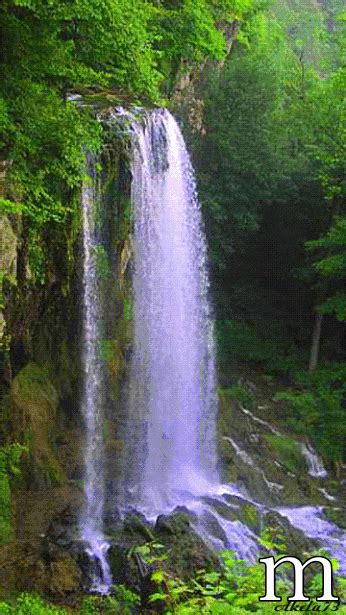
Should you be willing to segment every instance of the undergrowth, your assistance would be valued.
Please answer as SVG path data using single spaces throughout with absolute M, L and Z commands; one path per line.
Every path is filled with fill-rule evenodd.
M 49 605 L 41 597 L 26 593 L 19 595 L 14 603 L 0 602 L 0 615 L 69 615 L 79 613 L 79 615 L 129 615 L 161 613 L 165 615 L 245 615 L 252 612 L 264 615 L 278 611 L 273 603 L 260 602 L 259 598 L 264 592 L 264 567 L 258 564 L 250 565 L 241 560 L 236 560 L 232 551 L 226 551 L 221 554 L 223 566 L 220 571 L 211 571 L 199 570 L 190 580 L 184 581 L 175 577 L 166 570 L 165 565 L 167 555 L 161 545 L 151 543 L 140 547 L 135 547 L 130 556 L 135 552 L 144 559 L 151 569 L 151 584 L 154 589 L 147 598 L 146 604 L 141 603 L 140 596 L 122 585 L 114 586 L 110 596 L 91 596 L 85 597 L 80 607 L 72 610 L 65 607 Z M 340 601 L 339 603 L 327 603 L 315 601 L 322 593 L 322 574 L 316 571 L 306 583 L 305 592 L 310 599 L 310 603 L 304 603 L 304 611 L 323 612 L 336 610 L 340 613 L 346 613 L 346 607 L 343 603 L 346 598 L 346 579 L 337 577 L 334 590 Z M 276 582 L 276 595 L 284 597 L 280 605 L 283 611 L 297 611 L 297 606 L 293 610 L 286 598 L 292 593 L 291 583 L 282 571 Z M 333 561 L 333 568 L 337 570 L 337 562 Z M 296 603 L 301 611 L 302 603 Z

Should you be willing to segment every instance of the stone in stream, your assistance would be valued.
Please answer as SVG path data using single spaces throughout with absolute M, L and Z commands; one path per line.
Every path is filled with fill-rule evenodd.
M 346 510 L 340 507 L 325 507 L 323 511 L 323 516 L 327 518 L 329 522 L 330 521 L 336 524 L 339 528 L 344 529 L 346 530 Z

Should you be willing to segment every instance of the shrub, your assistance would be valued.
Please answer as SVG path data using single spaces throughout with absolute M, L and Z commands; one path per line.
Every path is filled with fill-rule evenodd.
M 253 407 L 255 400 L 255 396 L 246 388 L 240 385 L 235 385 L 222 389 L 228 395 L 230 399 L 238 401 L 246 407 L 250 408 Z
M 303 433 L 312 439 L 317 449 L 325 458 L 335 462 L 341 461 L 343 453 L 343 443 L 346 432 L 343 405 L 346 392 L 346 364 L 330 364 L 319 369 L 311 374 L 302 372 L 296 373 L 297 388 L 276 394 L 276 399 L 288 402 L 288 410 L 287 423 L 298 432 Z
M 23 452 L 27 450 L 25 447 L 17 443 L 0 448 L 0 545 L 6 543 L 11 539 L 12 533 L 12 517 L 11 496 L 10 479 L 20 474 L 19 467 L 20 458 Z

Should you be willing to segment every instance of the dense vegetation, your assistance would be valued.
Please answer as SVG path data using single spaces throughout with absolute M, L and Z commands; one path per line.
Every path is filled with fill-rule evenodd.
M 242 17 L 253 5 L 252 0 L 227 0 L 172 3 L 140 0 L 108 0 L 104 2 L 79 0 L 46 2 L 42 0 L 6 0 L 0 6 L 0 22 L 2 49 L 0 62 L 2 75 L 6 76 L 1 85 L 0 94 L 0 143 L 3 158 L 11 161 L 10 175 L 13 186 L 13 196 L 21 203 L 23 211 L 37 222 L 61 219 L 67 211 L 63 204 L 81 179 L 84 161 L 83 150 L 96 150 L 100 143 L 100 126 L 91 120 L 86 109 L 81 112 L 68 99 L 69 91 L 88 92 L 107 91 L 114 93 L 113 103 L 132 102 L 162 103 L 165 95 L 170 93 L 177 73 L 183 62 L 197 63 L 206 58 L 221 59 L 225 53 L 225 41 L 216 24 Z M 2 206 L 13 207 L 7 200 Z
M 346 86 L 343 59 L 342 16 L 337 2 L 326 3 L 323 10 L 308 3 L 272 2 L 267 11 L 256 13 L 247 23 L 222 71 L 210 73 L 205 100 L 205 138 L 192 138 L 212 255 L 212 276 L 218 323 L 221 363 L 229 369 L 230 362 L 244 361 L 281 378 L 283 384 L 295 385 L 294 391 L 285 397 L 291 410 L 287 419 L 304 434 L 307 429 L 322 454 L 333 461 L 341 461 L 342 456 L 345 353 L 345 332 L 346 296 L 344 290 L 346 268 L 345 187 L 343 161 L 345 132 L 343 92 Z M 306 372 L 309 364 L 311 373 L 320 366 L 321 370 L 310 376 Z
M 158 556 L 158 550 L 162 545 L 149 544 L 139 548 L 142 554 L 146 552 L 146 559 L 154 566 L 151 575 L 152 591 L 143 603 L 140 596 L 120 585 L 114 587 L 112 595 L 103 597 L 93 596 L 85 598 L 77 612 L 81 615 L 135 615 L 139 613 L 162 613 L 166 615 L 246 615 L 252 612 L 264 615 L 274 613 L 273 605 L 257 600 L 263 589 L 263 571 L 258 565 L 250 566 L 241 560 L 235 559 L 232 552 L 226 551 L 222 554 L 223 570 L 208 572 L 202 570 L 190 580 L 185 582 L 167 573 L 162 566 L 166 554 Z M 68 615 L 68 611 L 60 607 L 49 605 L 39 597 L 28 594 L 21 594 L 14 603 L 0 602 L 1 615 Z M 309 610 L 324 611 L 327 603 L 319 603 L 314 601 L 321 593 L 322 575 L 316 572 L 310 579 L 305 595 L 310 597 Z M 276 592 L 282 596 L 291 596 L 291 583 L 283 574 L 277 581 Z M 344 599 L 345 589 L 343 580 L 338 580 L 337 589 L 340 599 Z M 263 538 L 264 546 L 273 546 L 273 542 Z M 346 606 L 337 609 L 339 613 L 346 613 Z

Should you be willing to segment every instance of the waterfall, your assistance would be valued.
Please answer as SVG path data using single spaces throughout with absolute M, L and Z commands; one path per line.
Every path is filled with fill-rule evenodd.
M 302 453 L 306 460 L 308 467 L 308 473 L 314 478 L 325 478 L 329 475 L 324 467 L 322 462 L 317 455 L 312 449 L 311 447 L 306 445 L 307 444 L 301 443 L 301 449 Z
M 140 121 L 133 123 L 132 199 L 134 218 L 134 273 L 133 282 L 134 304 L 134 347 L 131 367 L 128 438 L 128 446 L 131 450 L 126 469 L 128 478 L 131 465 L 133 469 L 129 482 L 128 496 L 145 511 L 151 514 L 171 509 L 193 495 L 201 495 L 217 484 L 216 461 L 216 396 L 214 347 L 212 325 L 208 300 L 208 279 L 206 261 L 206 246 L 192 168 L 182 135 L 172 115 L 167 110 L 155 110 Z
M 83 230 L 83 251 L 84 255 L 83 268 L 83 368 L 84 376 L 83 380 L 82 409 L 85 421 L 86 433 L 86 439 L 84 447 L 85 463 L 85 503 L 82 513 L 80 525 L 82 538 L 88 545 L 88 553 L 95 564 L 92 590 L 102 593 L 107 592 L 111 582 L 111 576 L 106 557 L 108 546 L 103 534 L 103 512 L 105 496 L 104 470 L 103 429 L 103 400 L 104 394 L 103 371 L 101 361 L 99 356 L 101 336 L 100 327 L 102 313 L 99 283 L 97 272 L 97 257 L 98 235 L 95 212 L 96 198 L 96 192 L 95 181 L 91 178 L 85 182 L 82 189 Z M 95 175 L 93 165 L 90 161 L 90 174 Z
M 107 331 L 106 305 L 112 306 L 110 284 L 104 286 L 98 272 L 98 256 L 107 246 L 108 254 L 112 247 L 106 237 L 107 217 L 100 224 L 98 206 L 102 200 L 93 161 L 89 160 L 90 180 L 84 183 L 82 193 L 83 225 L 83 383 L 82 408 L 85 421 L 85 501 L 80 520 L 81 535 L 93 564 L 93 591 L 107 594 L 113 582 L 106 554 L 110 546 L 105 536 L 104 525 L 112 531 L 128 508 L 134 508 L 154 523 L 159 514 L 172 512 L 177 506 L 184 506 L 192 515 L 192 526 L 208 544 L 218 549 L 232 548 L 240 558 L 255 561 L 259 546 L 257 536 L 242 521 L 233 519 L 233 512 L 251 503 L 263 516 L 270 509 L 254 501 L 245 489 L 232 484 L 221 485 L 217 472 L 216 435 L 217 402 L 215 356 L 211 311 L 208 299 L 207 253 L 200 208 L 196 194 L 194 175 L 184 141 L 177 124 L 167 110 L 157 110 L 137 117 L 123 110 L 114 110 L 109 121 L 119 122 L 124 131 L 130 130 L 132 145 L 132 203 L 133 233 L 129 241 L 133 249 L 132 275 L 133 301 L 133 341 L 126 383 L 126 399 L 117 406 L 109 406 L 107 371 L 100 350 Z M 289 518 L 293 524 L 332 547 L 337 546 L 340 558 L 344 546 L 336 527 L 321 520 L 321 511 L 307 507 L 277 508 L 278 513 Z M 117 460 L 106 456 L 103 439 L 106 408 L 108 420 L 113 412 L 118 412 L 117 435 L 123 444 Z M 283 486 L 269 481 L 263 471 L 233 438 L 225 437 L 242 461 L 257 470 L 271 491 L 283 492 Z M 301 445 L 312 476 L 325 476 L 325 472 L 314 452 Z M 276 435 L 281 435 L 274 427 L 242 406 L 243 415 Z M 114 464 L 114 481 L 109 479 Z

